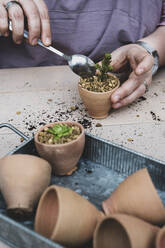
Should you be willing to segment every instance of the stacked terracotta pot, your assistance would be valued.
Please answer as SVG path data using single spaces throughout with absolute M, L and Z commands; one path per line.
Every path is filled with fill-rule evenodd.
M 103 213 L 99 211 L 96 207 L 83 197 L 75 192 L 67 188 L 58 186 L 52 185 L 44 192 L 40 200 L 37 210 L 35 220 L 35 231 L 48 238 L 62 245 L 69 247 L 77 247 L 81 246 L 92 239 L 97 223 L 104 217 Z
M 93 244 L 94 248 L 140 248 L 154 248 L 157 244 L 156 248 L 164 248 L 165 236 L 165 228 L 160 229 L 160 225 L 165 224 L 165 209 L 148 173 L 147 169 L 142 169 L 127 177 L 102 204 L 104 213 L 100 212 L 95 206 L 81 196 L 69 189 L 57 186 L 51 186 L 47 188 L 40 199 L 35 218 L 35 230 L 46 237 L 51 239 L 65 246 L 72 247 L 76 247 L 81 246 L 93 238 Z
M 45 189 L 49 186 L 51 177 L 51 167 L 49 163 L 43 159 L 32 155 L 19 154 L 17 155 L 10 155 L 5 157 L 0 160 L 0 190 L 5 200 L 7 206 L 7 210 L 9 215 L 14 218 L 20 219 L 25 219 L 31 216 L 33 212 L 34 208 L 38 202 L 41 195 Z
M 98 224 L 94 234 L 94 248 L 112 248 L 116 247 L 119 248 L 154 248 L 156 244 L 156 248 L 165 248 L 165 228 L 160 229 L 160 225 L 165 224 L 165 209 L 161 200 L 154 186 L 147 169 L 142 169 L 127 177 L 115 190 L 102 204 L 106 217 Z

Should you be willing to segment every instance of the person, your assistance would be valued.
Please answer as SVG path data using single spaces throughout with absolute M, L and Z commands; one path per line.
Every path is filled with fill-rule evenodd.
M 135 1 L 131 0 L 104 0 L 104 2 L 97 0 L 38 0 L 20 0 L 14 1 L 4 0 L 0 0 L 0 31 L 1 35 L 0 42 L 0 68 L 61 65 L 67 63 L 60 57 L 55 55 L 43 48 L 35 45 L 40 37 L 42 41 L 47 46 L 51 44 L 56 48 L 67 54 L 75 54 L 77 53 L 86 55 L 96 62 L 100 62 L 106 52 L 112 52 L 112 65 L 115 71 L 119 71 L 129 64 L 131 69 L 128 79 L 115 91 L 111 97 L 113 108 L 119 108 L 131 103 L 144 94 L 152 82 L 152 74 L 156 72 L 159 67 L 165 65 L 165 56 L 164 41 L 165 27 L 160 21 L 161 11 L 165 9 L 164 1 L 156 0 L 139 0 Z M 28 28 L 29 34 L 28 44 L 23 41 L 23 34 L 24 28 Z M 11 19 L 13 32 L 11 34 L 8 29 L 8 19 Z

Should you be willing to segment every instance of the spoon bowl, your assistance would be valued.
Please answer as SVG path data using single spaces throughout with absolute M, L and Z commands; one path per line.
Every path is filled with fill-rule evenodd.
M 76 55 L 69 56 L 68 63 L 73 72 L 80 76 L 81 77 L 86 78 L 84 77 L 89 77 L 95 75 L 96 69 L 95 63 L 88 57 L 80 54 L 74 54 Z

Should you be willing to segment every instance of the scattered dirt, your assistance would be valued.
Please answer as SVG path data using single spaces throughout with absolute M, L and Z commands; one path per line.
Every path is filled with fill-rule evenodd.
M 155 91 L 154 96 L 158 96 L 158 95 Z
M 80 103 L 80 107 L 76 105 L 68 108 L 66 108 L 65 103 L 61 103 L 58 110 L 55 111 L 51 113 L 47 114 L 47 110 L 43 109 L 42 111 L 38 112 L 38 115 L 34 113 L 28 114 L 30 115 L 27 114 L 23 120 L 23 121 L 25 124 L 25 128 L 29 131 L 34 131 L 34 132 L 40 128 L 40 126 L 44 126 L 46 124 L 55 122 L 60 121 L 65 121 L 70 120 L 78 122 L 86 129 L 90 129 L 92 126 L 92 118 L 88 116 L 89 115 L 85 112 L 84 114 L 84 108 Z M 75 115 L 75 111 L 79 112 L 77 113 Z
M 142 96 L 138 98 L 137 102 L 139 102 L 147 100 L 147 98 L 143 96 Z
M 96 123 L 96 127 L 102 127 L 102 124 L 100 123 Z
M 151 115 L 152 115 L 152 119 L 157 121 L 161 121 L 159 116 L 158 116 L 152 111 L 150 111 Z
M 22 136 L 20 139 L 21 143 L 25 140 L 24 139 Z
M 16 114 L 19 115 L 22 113 L 19 111 L 17 111 Z

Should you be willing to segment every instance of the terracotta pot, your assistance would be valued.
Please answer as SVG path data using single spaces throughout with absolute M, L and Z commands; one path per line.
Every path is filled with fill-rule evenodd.
M 111 108 L 111 100 L 110 98 L 113 92 L 119 87 L 120 83 L 119 79 L 113 74 L 109 73 L 114 76 L 114 78 L 118 79 L 118 84 L 112 91 L 104 92 L 95 92 L 89 91 L 83 88 L 82 88 L 80 84 L 78 84 L 78 88 L 80 96 L 90 116 L 97 119 L 102 119 L 107 117 Z
M 66 188 L 53 185 L 47 188 L 40 199 L 36 214 L 35 221 L 35 231 L 48 238 L 58 243 L 71 247 L 76 247 L 85 243 L 89 241 L 92 237 L 95 228 L 98 221 L 103 217 L 103 213 L 96 209 L 97 208 L 83 197 L 75 192 L 67 188 Z
M 7 205 L 8 214 L 14 218 L 25 218 L 32 214 L 34 207 L 38 201 L 41 195 L 48 185 L 49 185 L 51 176 L 51 168 L 50 164 L 46 161 L 36 156 L 19 154 L 15 155 L 11 155 L 5 157 L 0 160 L 0 189 L 3 196 Z
M 76 122 L 70 121 L 65 121 L 61 122 L 57 122 L 48 124 L 38 130 L 34 137 L 35 145 L 38 152 L 40 156 L 49 161 L 52 166 L 53 171 L 55 175 L 64 175 L 71 171 L 75 169 L 78 162 L 83 152 L 84 147 L 85 143 L 85 134 L 84 129 L 82 125 Z M 38 141 L 38 136 L 41 131 L 46 127 L 51 127 L 55 125 L 56 124 L 70 124 L 78 126 L 81 130 L 81 133 L 76 140 L 63 144 L 54 144 L 50 145 L 48 144 L 44 144 Z
M 140 218 L 154 224 L 160 224 L 165 223 L 165 209 L 161 200 L 154 186 L 147 169 L 142 169 L 129 176 L 120 184 L 110 196 L 107 200 L 103 201 L 102 206 L 106 215 L 110 215 L 113 213 L 123 213 L 132 215 Z
M 159 229 L 159 228 L 148 223 L 142 220 L 132 216 L 121 214 L 113 214 L 112 216 L 104 218 L 97 226 L 94 233 L 94 237 L 93 242 L 94 244 L 94 248 L 154 248 L 155 240 L 156 235 Z
M 165 226 L 161 228 L 157 234 L 156 239 L 156 248 L 165 248 Z

